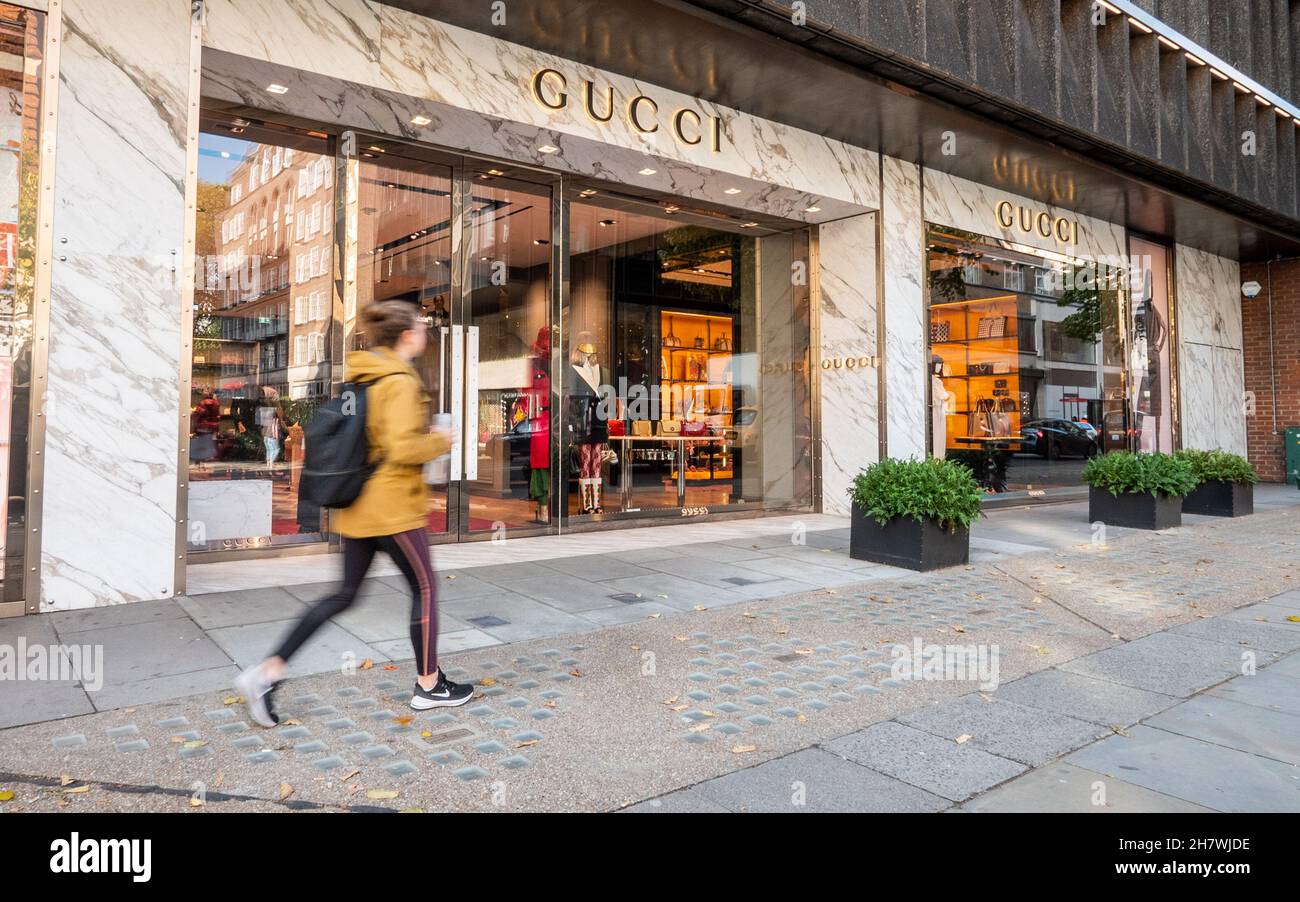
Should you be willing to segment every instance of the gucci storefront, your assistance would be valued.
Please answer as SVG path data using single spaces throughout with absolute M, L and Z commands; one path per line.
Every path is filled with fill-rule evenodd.
M 1245 448 L 1239 272 L 1235 259 L 1129 230 L 1121 203 L 1101 212 L 1072 181 L 1079 164 L 1056 157 L 1050 178 L 1020 178 L 1021 167 L 1042 166 L 1044 148 L 1002 128 L 1009 157 L 970 180 L 944 170 L 944 159 L 865 136 L 855 144 L 757 114 L 765 98 L 718 76 L 760 49 L 717 31 L 700 43 L 717 57 L 644 46 L 606 21 L 579 35 L 585 53 L 613 61 L 607 69 L 535 48 L 548 29 L 466 27 L 467 13 L 439 5 L 445 19 L 372 0 L 309 3 L 40 0 L 42 16 L 17 15 L 10 31 L 55 100 L 26 83 L 15 116 L 17 191 L 46 186 L 56 216 L 37 227 L 18 204 L 12 354 L 9 538 L 3 616 L 182 595 L 190 564 L 265 559 L 335 550 L 329 517 L 300 493 L 307 421 L 348 378 L 345 354 L 369 346 L 359 313 L 374 302 L 399 299 L 419 309 L 431 339 L 418 366 L 434 414 L 450 415 L 457 438 L 446 477 L 432 487 L 427 526 L 432 542 L 446 543 L 796 512 L 845 515 L 853 476 L 882 457 L 950 456 L 970 463 L 995 503 L 1069 498 L 1087 456 L 1106 449 Z M 922 102 L 876 85 L 871 95 L 916 142 L 930 133 Z M 39 132 L 49 145 L 36 168 L 30 117 L 38 99 L 58 126 Z M 792 100 L 782 93 L 763 111 L 777 116 Z

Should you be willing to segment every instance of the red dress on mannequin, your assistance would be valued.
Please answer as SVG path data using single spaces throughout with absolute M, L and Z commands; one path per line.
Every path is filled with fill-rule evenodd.
M 530 470 L 529 497 L 539 505 L 539 520 L 549 502 L 550 486 L 550 407 L 551 398 L 549 373 L 550 363 L 550 329 L 542 326 L 532 349 L 533 355 L 529 361 L 529 385 L 527 390 L 531 423 L 530 438 Z

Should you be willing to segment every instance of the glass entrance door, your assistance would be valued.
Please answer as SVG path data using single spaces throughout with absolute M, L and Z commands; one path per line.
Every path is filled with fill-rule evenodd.
M 549 529 L 551 470 L 550 436 L 551 188 L 511 178 L 502 170 L 389 142 L 369 146 L 358 162 L 356 209 L 358 228 L 357 310 L 379 301 L 400 300 L 418 306 L 430 331 L 426 351 L 415 364 L 429 398 L 430 415 L 447 414 L 458 431 L 446 482 L 432 487 L 427 528 L 436 542 L 483 536 L 531 534 Z M 353 318 L 345 318 L 348 350 L 366 348 L 366 339 Z

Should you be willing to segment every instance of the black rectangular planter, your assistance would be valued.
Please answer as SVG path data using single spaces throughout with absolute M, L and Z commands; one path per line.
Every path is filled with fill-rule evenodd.
M 1183 501 L 1183 496 L 1155 495 L 1149 493 L 1112 495 L 1109 490 L 1092 486 L 1089 495 L 1089 520 L 1094 523 L 1099 521 L 1107 525 L 1139 529 L 1160 530 L 1180 526 Z
M 891 519 L 883 527 L 873 518 L 867 515 L 855 504 L 851 514 L 850 556 L 854 559 L 872 561 L 919 571 L 928 571 L 967 563 L 969 558 L 969 529 L 960 529 L 954 534 L 940 527 L 935 520 L 917 521 L 909 517 Z
M 1219 481 L 1209 481 L 1201 484 L 1183 499 L 1182 513 L 1229 517 L 1235 517 L 1253 514 L 1253 485 Z

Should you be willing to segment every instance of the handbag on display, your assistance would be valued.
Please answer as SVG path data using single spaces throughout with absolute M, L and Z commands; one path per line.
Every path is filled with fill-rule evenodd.
M 707 424 L 700 421 L 690 421 L 681 424 L 680 431 L 681 435 L 686 436 L 702 436 L 707 434 Z
M 636 437 L 647 437 L 652 435 L 652 422 L 649 420 L 633 420 L 631 426 L 631 434 Z
M 945 319 L 941 321 L 935 321 L 931 323 L 931 341 L 940 343 L 949 341 L 951 332 L 951 323 Z
M 731 341 L 725 336 L 721 336 L 714 342 L 714 349 L 720 351 L 728 351 L 732 350 Z
M 621 437 L 627 434 L 626 429 L 627 425 L 625 420 L 612 420 L 608 421 L 608 435 L 612 437 Z
M 660 421 L 660 427 L 659 431 L 661 435 L 678 435 L 681 433 L 682 423 L 680 419 L 673 418 Z

